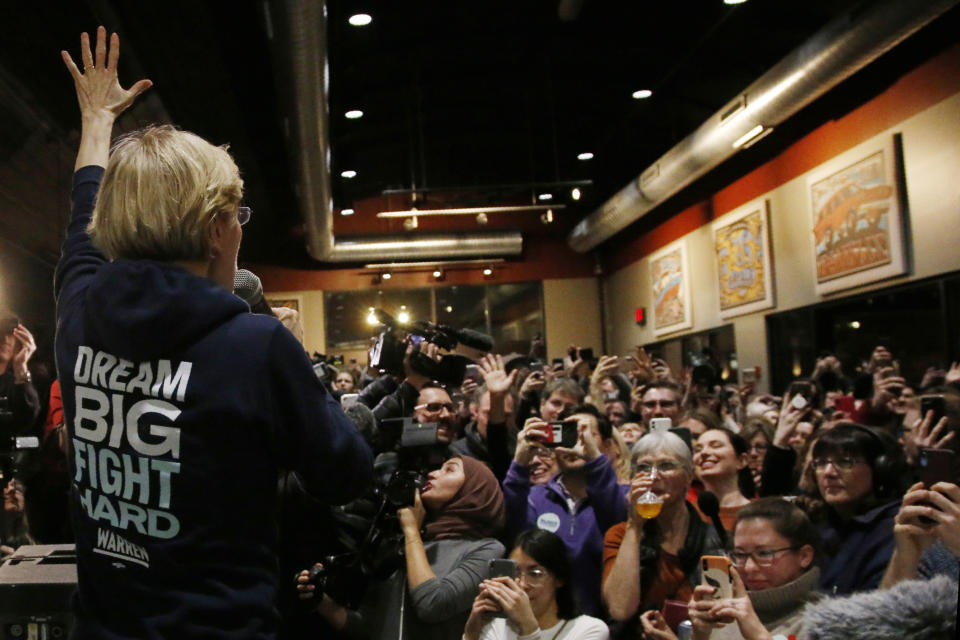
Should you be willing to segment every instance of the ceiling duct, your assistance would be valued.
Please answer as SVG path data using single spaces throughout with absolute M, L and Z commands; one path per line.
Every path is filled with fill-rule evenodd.
M 296 176 L 296 188 L 307 229 L 309 254 L 320 262 L 364 262 L 390 260 L 422 260 L 426 258 L 465 258 L 520 255 L 522 248 L 522 238 L 520 232 L 432 235 L 369 237 L 353 237 L 349 240 L 337 240 L 333 234 L 334 211 L 331 190 L 328 93 L 329 85 L 329 70 L 327 54 L 326 5 L 322 0 L 285 0 L 289 36 L 286 40 L 290 57 L 292 77 L 292 114 L 290 137 Z
M 883 0 L 870 3 L 864 2 L 831 22 L 778 63 L 601 206 L 577 224 L 568 237 L 569 245 L 578 252 L 585 252 L 597 246 L 732 156 L 739 149 L 748 146 L 841 82 L 955 5 L 959 0 Z

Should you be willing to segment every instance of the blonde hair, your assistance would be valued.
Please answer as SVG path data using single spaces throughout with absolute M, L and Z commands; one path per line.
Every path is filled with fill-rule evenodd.
M 209 259 L 209 227 L 217 213 L 234 210 L 243 196 L 243 183 L 237 167 L 225 147 L 216 147 L 196 135 L 162 124 L 135 131 L 116 139 L 99 191 L 92 218 L 87 230 L 95 246 L 110 259 L 199 260 Z
M 619 430 L 615 428 L 612 429 L 611 438 L 614 442 L 614 446 L 619 454 L 614 464 L 614 467 L 618 478 L 618 482 L 623 483 L 629 483 L 632 478 L 631 451 Z

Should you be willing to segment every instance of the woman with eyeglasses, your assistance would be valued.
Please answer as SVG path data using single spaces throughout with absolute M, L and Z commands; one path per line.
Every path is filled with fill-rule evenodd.
M 701 520 L 696 510 L 685 500 L 694 476 L 691 450 L 680 437 L 671 432 L 654 432 L 644 436 L 634 446 L 631 457 L 634 475 L 628 495 L 628 520 L 607 530 L 604 542 L 604 567 L 602 595 L 612 618 L 633 627 L 639 632 L 638 612 L 661 608 L 666 599 L 687 601 L 692 596 L 694 586 L 699 583 L 699 560 L 702 555 L 723 553 L 722 544 L 714 528 Z M 637 508 L 637 501 L 643 497 L 649 500 L 651 495 L 662 505 L 656 516 Z
M 578 615 L 572 584 L 574 578 L 564 542 L 555 534 L 539 529 L 530 529 L 519 534 L 509 558 L 517 564 L 517 578 L 501 577 L 484 580 L 481 584 L 464 631 L 463 640 L 574 640 L 606 640 L 609 634 L 607 626 L 599 619 L 585 615 Z
M 890 434 L 852 423 L 843 423 L 821 434 L 812 448 L 812 462 L 807 469 L 810 491 L 801 499 L 819 529 L 823 542 L 824 560 L 822 564 L 821 587 L 829 594 L 843 594 L 877 588 L 894 549 L 893 524 L 900 505 L 903 464 L 902 451 Z
M 705 431 L 694 443 L 694 455 L 693 459 L 696 477 L 703 483 L 704 490 L 713 493 L 719 501 L 719 517 L 726 531 L 731 531 L 737 511 L 749 503 L 748 496 L 752 497 L 755 493 L 751 472 L 748 467 L 748 446 L 744 438 L 726 429 L 721 428 Z
M 348 610 L 324 593 L 315 609 L 328 624 L 348 637 L 381 640 L 396 638 L 401 627 L 405 638 L 421 640 L 453 640 L 460 637 L 479 584 L 487 574 L 489 559 L 502 557 L 504 546 L 494 538 L 502 530 L 504 522 L 504 500 L 498 482 L 488 467 L 478 460 L 467 457 L 451 457 L 437 470 L 430 473 L 426 485 L 416 493 L 414 506 L 399 509 L 397 514 L 403 536 L 404 569 L 369 588 L 359 611 Z M 307 600 L 313 598 L 314 586 L 309 583 L 309 571 L 302 571 L 296 580 L 300 599 Z
M 762 487 L 762 473 L 764 460 L 773 440 L 775 428 L 772 422 L 761 417 L 747 419 L 739 435 L 747 442 L 748 447 L 747 452 L 748 467 L 758 492 Z
M 714 587 L 702 585 L 696 587 L 688 608 L 694 640 L 708 640 L 714 629 L 733 624 L 737 625 L 738 635 L 727 631 L 723 634 L 724 640 L 768 640 L 772 636 L 796 636 L 802 633 L 802 614 L 806 605 L 819 599 L 819 569 L 814 565 L 819 542 L 816 528 L 802 510 L 784 499 L 762 498 L 738 511 L 734 528 L 734 547 L 730 555 L 735 567 L 732 571 L 734 591 L 732 599 L 714 599 Z M 668 640 L 675 638 L 658 612 L 648 612 L 642 618 L 647 639 Z

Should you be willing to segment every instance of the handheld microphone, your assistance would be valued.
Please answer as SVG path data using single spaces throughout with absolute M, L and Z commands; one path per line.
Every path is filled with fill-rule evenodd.
M 245 269 L 237 269 L 235 273 L 234 282 L 234 294 L 247 302 L 251 309 L 251 312 L 266 315 L 275 316 L 264 297 L 261 280 L 253 273 Z
M 724 548 L 727 548 L 727 535 L 719 516 L 720 507 L 718 498 L 714 493 L 707 491 L 702 491 L 699 495 L 697 501 L 697 506 L 703 514 L 710 518 Z

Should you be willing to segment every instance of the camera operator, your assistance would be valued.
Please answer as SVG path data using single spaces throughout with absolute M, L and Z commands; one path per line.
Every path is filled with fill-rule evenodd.
M 28 367 L 29 360 L 37 348 L 32 333 L 14 316 L 6 313 L 0 320 L 0 449 L 5 449 L 10 437 L 30 434 L 42 407 Z

